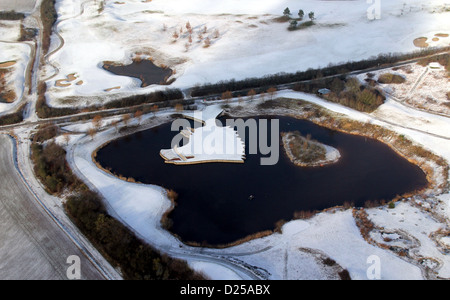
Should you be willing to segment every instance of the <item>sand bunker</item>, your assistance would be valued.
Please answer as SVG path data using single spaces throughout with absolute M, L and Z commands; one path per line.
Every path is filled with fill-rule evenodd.
M 430 45 L 429 44 L 425 42 L 428 40 L 426 37 L 419 37 L 414 40 L 414 45 L 417 47 L 422 48 L 426 48 Z
M 56 79 L 55 86 L 60 87 L 70 87 L 74 81 L 78 79 L 78 75 L 76 73 L 72 73 L 68 75 L 67 75 L 65 79 L 61 79 L 57 80 Z M 81 80 L 75 83 L 78 86 L 83 84 L 84 82 Z
M 16 61 L 6 61 L 8 62 L 4 62 L 0 63 L 0 68 L 8 68 L 16 64 Z
M 441 33 L 439 33 L 434 35 L 437 37 L 449 37 L 449 34 Z
M 117 90 L 121 88 L 120 86 L 116 86 L 116 87 L 109 88 L 104 90 L 105 92 L 109 92 L 115 90 Z

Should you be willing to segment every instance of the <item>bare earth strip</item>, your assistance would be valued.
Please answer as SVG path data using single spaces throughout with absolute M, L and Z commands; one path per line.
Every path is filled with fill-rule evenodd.
M 0 280 L 16 279 L 25 280 L 67 279 L 66 273 L 69 266 L 66 259 L 72 255 L 77 255 L 81 261 L 81 279 L 105 279 L 102 275 L 82 253 L 71 240 L 46 213 L 36 200 L 23 181 L 14 164 L 13 149 L 13 142 L 8 136 L 0 135 L 0 258 Z

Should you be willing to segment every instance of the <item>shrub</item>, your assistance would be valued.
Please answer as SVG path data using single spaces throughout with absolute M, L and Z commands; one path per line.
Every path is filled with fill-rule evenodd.
M 344 269 L 344 270 L 338 273 L 339 276 L 341 280 L 351 280 L 351 278 L 350 274 L 348 270 Z
M 61 194 L 65 189 L 72 188 L 79 186 L 81 182 L 73 174 L 67 164 L 66 159 L 65 161 L 66 154 L 65 150 L 60 146 L 52 142 L 45 146 L 35 143 L 32 144 L 32 160 L 34 163 L 34 170 L 36 175 L 51 194 Z M 45 134 L 38 134 L 42 136 Z
M 43 143 L 43 142 L 51 139 L 57 136 L 59 132 L 59 127 L 56 126 L 52 124 L 45 124 L 47 125 L 42 125 L 39 130 L 33 137 L 33 141 L 36 143 Z
M 384 73 L 379 76 L 378 83 L 385 84 L 400 84 L 405 82 L 407 80 L 402 76 L 390 73 Z
M 26 104 L 25 104 L 20 107 L 19 108 L 16 112 L 2 116 L 0 118 L 0 126 L 10 125 L 15 124 L 21 123 L 23 120 L 24 111 L 26 107 Z

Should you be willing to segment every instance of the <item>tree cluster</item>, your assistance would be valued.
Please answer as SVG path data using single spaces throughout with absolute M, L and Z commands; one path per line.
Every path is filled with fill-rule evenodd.
M 100 197 L 95 193 L 91 191 L 84 191 L 73 196 L 69 197 L 65 205 L 66 210 L 71 218 L 80 229 L 94 244 L 100 251 L 115 267 L 119 267 L 125 279 L 130 280 L 198 280 L 203 278 L 191 270 L 185 261 L 174 259 L 160 253 L 147 244 L 138 239 L 127 227 L 115 219 L 108 215 Z
M 298 18 L 296 19 L 291 17 L 292 14 L 288 6 L 283 12 L 283 14 L 286 19 L 290 21 L 289 30 L 293 30 L 313 25 L 313 21 L 315 20 L 315 14 L 313 11 L 309 12 L 308 16 L 310 20 L 311 21 L 303 23 L 300 27 L 298 22 L 303 21 L 305 14 L 305 12 L 301 9 L 297 12 Z
M 65 159 L 66 153 L 62 147 L 53 142 L 51 142 L 44 146 L 44 145 L 37 143 L 32 143 L 32 160 L 34 163 L 34 171 L 37 176 L 51 194 L 61 194 L 64 190 L 76 187 L 76 186 L 80 185 L 80 181 L 74 176 Z
M 16 112 L 10 114 L 4 115 L 0 117 L 0 126 L 10 125 L 15 124 L 21 123 L 23 120 L 24 111 L 26 107 L 26 104 L 24 104 L 18 108 Z
M 43 28 L 42 49 L 44 54 L 47 53 L 50 47 L 52 28 L 55 23 L 57 19 L 57 13 L 55 7 L 55 0 L 42 0 L 41 6 L 40 8 L 42 24 L 43 24 Z

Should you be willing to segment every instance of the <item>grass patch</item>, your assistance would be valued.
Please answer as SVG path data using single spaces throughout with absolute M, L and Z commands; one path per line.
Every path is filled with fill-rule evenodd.
M 380 74 L 378 81 L 378 83 L 385 84 L 401 84 L 407 81 L 406 80 L 403 76 L 402 76 L 390 73 L 385 73 L 381 75 Z
M 31 157 L 34 164 L 34 171 L 36 175 L 45 186 L 48 192 L 54 195 L 59 195 L 67 189 L 74 189 L 82 183 L 74 176 L 65 159 L 66 153 L 62 147 L 52 142 L 45 146 L 38 143 L 32 143 L 32 153 Z M 38 133 L 38 138 L 45 135 L 44 133 Z

